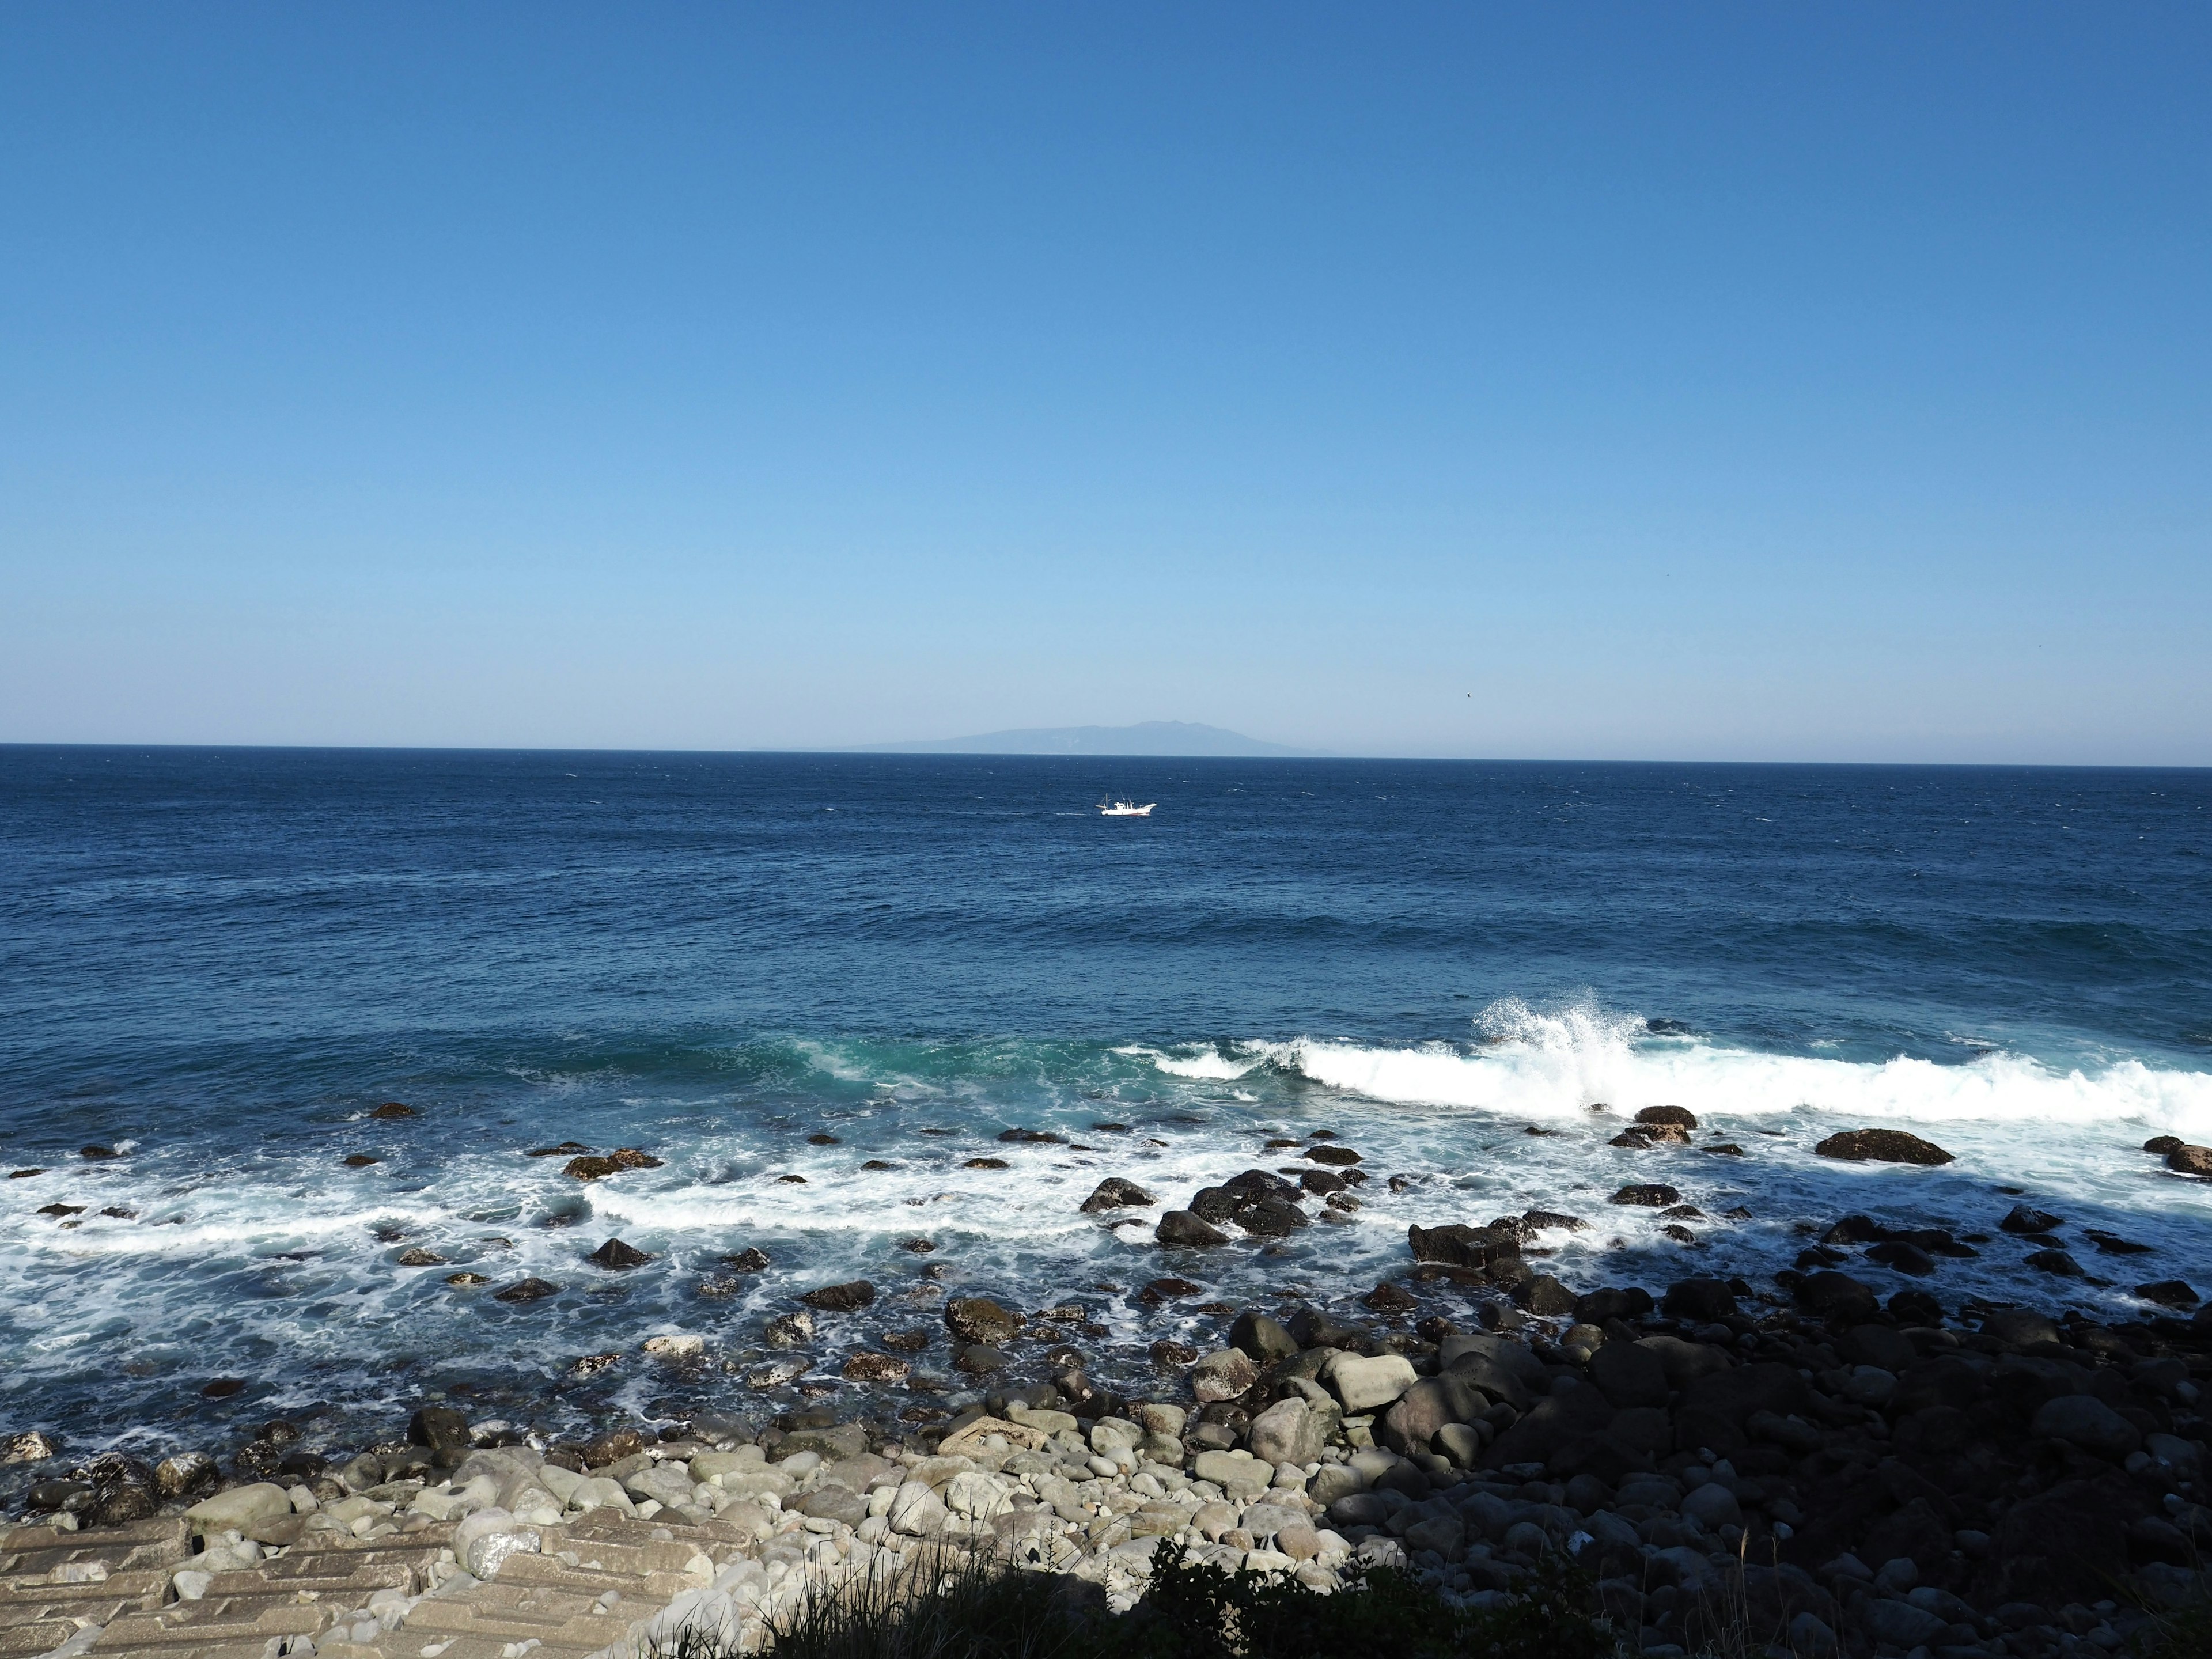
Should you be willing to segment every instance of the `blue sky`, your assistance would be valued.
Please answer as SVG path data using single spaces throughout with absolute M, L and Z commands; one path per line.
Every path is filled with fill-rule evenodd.
M 1042 725 L 1189 719 L 1345 754 L 2212 763 L 2212 12 L 2197 5 L 1149 7 L 138 6 L 16 3 L 0 22 L 0 739 L 811 747 Z

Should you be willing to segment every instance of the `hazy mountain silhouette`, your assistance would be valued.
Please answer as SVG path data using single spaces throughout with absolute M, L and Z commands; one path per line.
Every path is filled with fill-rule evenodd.
M 1324 752 L 1266 742 L 1207 725 L 1178 721 L 1148 721 L 1125 726 L 1091 726 L 1016 729 L 963 738 L 863 745 L 858 753 L 1003 754 L 1146 757 L 1316 757 Z

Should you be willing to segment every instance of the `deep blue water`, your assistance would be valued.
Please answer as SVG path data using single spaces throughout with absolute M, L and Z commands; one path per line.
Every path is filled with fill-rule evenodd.
M 49 1173 L 0 1184 L 0 1410 L 78 1437 L 406 1393 L 458 1368 L 526 1378 L 511 1409 L 544 1416 L 583 1397 L 554 1381 L 574 1356 L 678 1328 L 708 1332 L 738 1398 L 759 1322 L 825 1275 L 911 1276 L 897 1239 L 930 1231 L 955 1285 L 1093 1298 L 1093 1323 L 1137 1330 L 1123 1289 L 1152 1274 L 1146 1226 L 1106 1231 L 1073 1209 L 1101 1175 L 1128 1173 L 1171 1201 L 1253 1161 L 1267 1136 L 1332 1126 L 1418 1182 L 1271 1259 L 1219 1258 L 1223 1295 L 1392 1267 L 1408 1220 L 1480 1219 L 1520 1199 L 1589 1205 L 1619 1163 L 1586 1109 L 1679 1101 L 1725 1127 L 1782 1127 L 1744 1168 L 1704 1158 L 1680 1184 L 1780 1217 L 1846 1178 L 1802 1149 L 1837 1123 L 1910 1123 L 1961 1154 L 1911 1188 L 1861 1183 L 1851 1201 L 1967 1212 L 1994 1183 L 2025 1184 L 2187 1252 L 2204 1242 L 2204 1188 L 2162 1176 L 2133 1146 L 2153 1132 L 2212 1137 L 2212 773 L 2199 771 L 0 747 L 0 1158 Z M 501 1279 L 534 1271 L 564 1285 L 559 1300 L 514 1310 L 394 1261 L 410 1244 Z M 655 1151 L 665 1167 L 584 1187 L 522 1151 L 565 1139 Z M 716 1256 L 747 1241 L 770 1249 L 777 1271 L 732 1296 L 699 1298 Z M 1563 1275 L 1663 1270 L 1657 1242 L 1624 1221 L 1615 1262 L 1563 1254 Z M 615 1230 L 660 1259 L 617 1281 L 576 1263 Z M 1700 1241 L 1716 1262 L 1773 1254 L 1778 1237 L 1744 1226 Z M 819 1372 L 900 1317 L 887 1307 L 823 1340 Z M 1100 1150 L 998 1146 L 1002 1127 L 1048 1128 Z M 1107 790 L 1160 803 L 1150 820 L 1102 820 L 1091 805 Z M 668 1383 L 639 1364 L 607 1388 L 635 1404 Z M 253 1382 L 228 1406 L 198 1393 L 217 1374 Z M 396 1098 L 421 1114 L 401 1124 L 363 1120 L 368 1106 Z M 1566 1136 L 1500 1138 L 1539 1119 L 1575 1126 Z M 1130 1122 L 1129 1140 L 1083 1139 L 1100 1119 Z

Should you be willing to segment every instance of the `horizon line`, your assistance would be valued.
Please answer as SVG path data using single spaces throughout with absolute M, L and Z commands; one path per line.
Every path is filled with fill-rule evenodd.
M 1374 762 L 1416 765 L 1806 767 L 1850 769 L 2085 771 L 2212 771 L 2212 763 L 2160 762 L 1749 759 L 1746 758 L 1464 756 L 1322 753 L 1272 755 L 1067 754 L 953 750 L 915 751 L 854 747 L 635 747 L 539 744 L 88 741 L 0 739 L 0 750 L 229 750 L 307 753 L 775 757 L 923 763 L 951 759 L 1079 763 L 1109 760 L 1254 765 L 1337 765 Z

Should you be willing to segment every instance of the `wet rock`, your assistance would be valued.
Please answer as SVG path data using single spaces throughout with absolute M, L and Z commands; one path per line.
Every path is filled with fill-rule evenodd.
M 871 1158 L 863 1162 L 860 1168 L 863 1172 L 877 1172 L 891 1170 L 897 1167 L 895 1164 L 878 1158 Z
M 1596 1290 L 1577 1298 L 1572 1315 L 1577 1322 L 1603 1326 L 1614 1318 L 1632 1322 L 1653 1312 L 1654 1301 L 1648 1292 L 1638 1287 L 1618 1287 Z
M 1249 1309 L 1239 1315 L 1228 1333 L 1231 1345 L 1262 1366 L 1298 1353 L 1298 1345 L 1281 1323 Z
M 1192 1246 L 1224 1244 L 1229 1242 L 1228 1237 L 1189 1210 L 1174 1210 L 1164 1213 L 1156 1227 L 1156 1238 L 1162 1245 Z
M 583 1143 L 569 1140 L 556 1146 L 531 1149 L 524 1155 L 532 1158 L 592 1153 L 593 1148 Z
M 1734 1316 L 1738 1311 L 1735 1292 L 1728 1281 L 1709 1277 L 1680 1280 L 1669 1286 L 1661 1304 L 1661 1311 L 1668 1317 L 1701 1323 L 1716 1322 Z
M 995 1345 L 1008 1341 L 1019 1334 L 1022 1323 L 1021 1317 L 988 1297 L 951 1298 L 945 1305 L 943 1316 L 947 1328 L 963 1342 Z
M 166 1500 L 179 1499 L 213 1489 L 220 1476 L 216 1461 L 204 1454 L 187 1451 L 161 1461 L 153 1470 L 154 1488 L 158 1496 Z
M 1670 1390 L 1663 1364 L 1656 1352 L 1638 1342 L 1606 1342 L 1593 1353 L 1588 1370 L 1590 1380 L 1616 1408 L 1662 1407 L 1668 1403 Z
M 494 1299 L 513 1304 L 526 1304 L 556 1295 L 562 1289 L 559 1285 L 532 1275 L 494 1292 Z
M 581 1181 L 602 1179 L 626 1170 L 663 1167 L 663 1161 L 635 1148 L 619 1148 L 612 1153 L 604 1156 L 583 1156 L 572 1158 L 564 1167 L 563 1173 Z
M 457 1468 L 471 1450 L 471 1437 L 467 1420 L 460 1412 L 451 1407 L 432 1404 L 417 1408 L 410 1419 L 408 1433 L 409 1443 L 427 1448 L 436 1468 Z
M 445 1282 L 451 1285 L 462 1288 L 471 1288 L 483 1285 L 489 1282 L 487 1276 L 470 1271 L 465 1270 L 446 1276 Z
M 2084 1234 L 2095 1246 L 2100 1253 L 2121 1255 L 2130 1255 L 2153 1253 L 2154 1247 L 2125 1238 L 2106 1231 L 2096 1229 L 2086 1229 Z
M 1149 1206 L 1156 1200 L 1134 1183 L 1119 1177 L 1110 1177 L 1101 1182 L 1089 1198 L 1079 1206 L 1083 1212 L 1092 1213 L 1117 1208 Z
M 815 1132 L 806 1137 L 807 1144 L 818 1146 L 836 1146 L 842 1144 L 840 1138 L 826 1132 Z
M 393 1120 L 410 1118 L 417 1115 L 414 1108 L 398 1102 L 386 1102 L 377 1106 L 367 1115 L 374 1120 Z
M 1942 1307 L 1934 1296 L 1924 1291 L 1908 1289 L 1893 1294 L 1886 1305 L 1888 1312 L 1902 1324 L 1930 1327 L 1941 1326 L 1943 1317 Z
M 1197 1350 L 1186 1344 L 1171 1340 L 1164 1339 L 1151 1344 L 1147 1353 L 1155 1364 L 1172 1370 L 1191 1365 L 1199 1357 Z
M 1393 1284 L 1384 1282 L 1379 1284 L 1360 1298 L 1364 1305 L 1379 1313 L 1392 1315 L 1409 1312 L 1418 1305 L 1416 1298 L 1409 1292 Z
M 964 1160 L 960 1168 L 984 1170 L 1002 1170 L 1011 1167 L 1006 1160 L 991 1157 L 978 1157 Z
M 1612 1194 L 1608 1201 L 1617 1205 L 1660 1207 L 1680 1203 L 1680 1194 L 1671 1186 L 1656 1183 L 1625 1185 Z
M 113 1146 L 94 1144 L 83 1146 L 80 1150 L 80 1157 L 88 1161 L 102 1161 L 117 1158 L 119 1154 Z
M 434 1251 L 416 1246 L 403 1251 L 397 1259 L 397 1265 L 410 1267 L 422 1267 L 446 1265 L 448 1260 Z
M 1980 1331 L 2014 1348 L 2021 1349 L 2058 1340 L 2058 1328 L 2046 1316 L 2031 1310 L 2016 1308 L 1992 1310 L 1982 1318 Z
M 1449 1425 L 1469 1424 L 1485 1415 L 1492 1402 L 1461 1373 L 1447 1371 L 1437 1376 L 1416 1381 L 1389 1406 L 1378 1426 L 1383 1444 L 1407 1456 L 1429 1451 L 1437 1434 Z
M 1877 1316 L 1881 1304 L 1873 1288 L 1846 1274 L 1829 1271 L 1804 1275 L 1791 1287 L 1794 1300 L 1802 1309 L 1841 1325 L 1850 1325 Z
M 974 1343 L 959 1347 L 955 1358 L 955 1368 L 969 1374 L 983 1375 L 1002 1369 L 1009 1363 L 1007 1356 L 993 1344 Z
M 769 1346 L 781 1349 L 790 1349 L 803 1346 L 813 1339 L 814 1327 L 811 1315 L 802 1310 L 771 1318 L 763 1328 L 763 1339 Z
M 1639 1109 L 1634 1115 L 1634 1121 L 1644 1126 L 1673 1127 L 1686 1131 L 1695 1130 L 1698 1126 L 1698 1121 L 1690 1110 L 1677 1105 L 1654 1105 Z
M 876 1298 L 876 1289 L 871 1281 L 856 1280 L 814 1288 L 800 1295 L 798 1300 L 817 1311 L 844 1313 L 858 1311 L 872 1304 Z
M 842 1367 L 842 1375 L 846 1380 L 868 1384 L 888 1385 L 904 1382 L 911 1372 L 908 1363 L 888 1354 L 863 1351 L 848 1356 Z
M 1522 1243 L 1515 1232 L 1492 1227 L 1476 1227 L 1456 1224 L 1427 1229 L 1415 1225 L 1408 1228 L 1409 1244 L 1416 1261 L 1445 1263 L 1475 1269 L 1490 1268 L 1520 1257 Z
M 2064 1224 L 2060 1217 L 2021 1203 L 2013 1207 L 1999 1223 L 2000 1231 L 2015 1234 L 2033 1234 L 2047 1233 Z
M 1867 1251 L 1868 1259 L 1910 1276 L 1924 1277 L 1935 1273 L 1935 1261 L 1923 1249 L 1904 1241 L 1893 1239 L 1873 1245 Z
M 2182 1146 L 2185 1144 L 2179 1137 L 2169 1134 L 2153 1137 L 2144 1142 L 2142 1148 L 2144 1152 L 2162 1157 Z
M 1156 1306 L 1168 1300 L 1194 1297 L 1204 1294 L 1204 1287 L 1194 1282 L 1179 1277 L 1163 1277 L 1150 1281 L 1138 1291 L 1138 1300 L 1150 1306 Z
M 2166 1165 L 2169 1170 L 2180 1173 L 2200 1176 L 2212 1176 L 2212 1148 L 2184 1143 L 2170 1150 L 2166 1156 Z
M 1953 1155 L 1931 1142 L 1905 1131 L 1885 1128 L 1869 1128 L 1840 1132 L 1825 1138 L 1814 1149 L 1819 1156 L 1848 1161 L 1874 1161 L 1933 1166 L 1954 1162 Z
M 2039 1271 L 2064 1278 L 2083 1278 L 2083 1271 L 2072 1255 L 2063 1249 L 2047 1249 L 2030 1253 L 2024 1260 L 2026 1265 Z
M 1259 1369 L 1247 1354 L 1233 1347 L 1209 1353 L 1192 1365 L 1189 1376 L 1194 1396 L 1203 1404 L 1237 1399 L 1249 1390 L 1258 1381 Z
M 1571 1314 L 1577 1301 L 1575 1294 L 1551 1275 L 1534 1274 L 1521 1280 L 1512 1287 L 1511 1297 L 1516 1304 L 1529 1313 L 1541 1316 L 1559 1316 Z
M 654 1260 L 651 1255 L 635 1249 L 617 1237 L 611 1237 L 585 1259 L 592 1264 L 603 1269 L 612 1271 L 628 1270 L 641 1267 Z
M 0 1465 L 18 1465 L 42 1462 L 58 1455 L 59 1447 L 55 1438 L 41 1431 L 27 1431 L 8 1437 L 0 1442 Z
M 750 1248 L 743 1251 L 724 1255 L 720 1258 L 721 1263 L 736 1272 L 743 1273 L 757 1273 L 766 1270 L 770 1264 L 770 1259 L 765 1252 L 757 1248 Z
M 2201 1299 L 2191 1285 L 2184 1280 L 2172 1279 L 2140 1285 L 2134 1289 L 2138 1297 L 2167 1308 L 2184 1310 L 2196 1307 Z

